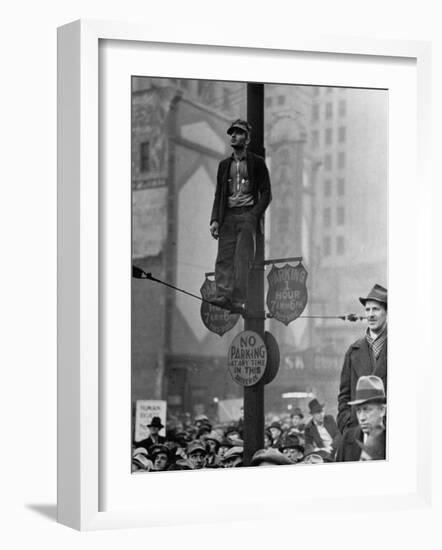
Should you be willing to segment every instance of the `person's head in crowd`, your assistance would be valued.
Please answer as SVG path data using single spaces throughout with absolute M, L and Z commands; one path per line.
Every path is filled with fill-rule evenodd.
M 363 376 L 359 378 L 356 385 L 355 400 L 348 403 L 356 407 L 356 414 L 360 428 L 364 434 L 375 436 L 384 430 L 385 424 L 384 424 L 386 412 L 386 397 L 383 382 L 379 377 L 373 375 Z
M 170 460 L 170 454 L 169 450 L 166 445 L 159 444 L 157 445 L 153 445 L 150 450 L 150 458 L 153 464 L 152 471 L 164 471 L 168 468 Z
M 232 448 L 233 444 L 231 440 L 224 436 L 220 441 L 220 445 L 217 454 L 219 458 L 223 458 L 224 457 L 226 452 L 231 448 Z
M 298 437 L 288 437 L 280 448 L 279 450 L 286 456 L 294 463 L 299 462 L 303 458 L 304 454 L 304 446 L 300 445 Z
M 264 434 L 264 448 L 270 448 L 273 444 L 273 439 L 271 431 L 267 429 Z
M 206 414 L 200 414 L 196 416 L 194 420 L 194 425 L 198 431 L 203 424 L 208 423 L 210 422 Z
M 263 466 L 286 465 L 292 465 L 293 463 L 290 459 L 278 450 L 273 448 L 269 448 L 267 449 L 261 449 L 255 452 L 252 458 L 251 465 L 254 466 Z
M 187 448 L 187 456 L 190 463 L 193 469 L 199 469 L 204 468 L 206 461 L 207 452 L 206 447 L 204 443 L 198 440 L 193 440 L 195 441 L 190 442 Z
M 302 423 L 304 417 L 302 412 L 300 408 L 295 408 L 295 409 L 290 416 L 291 422 L 291 426 L 295 428 L 299 427 Z
M 147 455 L 147 450 L 143 447 L 133 449 L 132 460 L 132 472 L 141 471 L 150 471 L 153 467 L 153 463 L 149 459 Z
M 244 450 L 242 446 L 234 446 L 227 450 L 227 451 L 224 455 L 222 460 L 222 464 L 224 468 L 240 467 L 243 463 L 243 450 Z
M 218 435 L 214 432 L 209 432 L 205 438 L 206 447 L 208 452 L 208 454 L 215 454 L 218 452 L 220 445 L 220 439 Z
M 205 440 L 211 431 L 211 425 L 206 423 L 203 423 L 198 430 L 196 436 L 197 439 Z
M 301 463 L 306 464 L 322 464 L 325 462 L 323 456 L 317 452 L 313 452 L 304 456 L 302 460 L 301 459 Z
M 387 289 L 376 283 L 369 293 L 367 297 L 360 297 L 359 300 L 364 307 L 367 320 L 368 328 L 372 334 L 376 335 L 382 333 L 387 324 Z
M 324 405 L 319 403 L 319 401 L 315 398 L 310 401 L 308 405 L 309 407 L 309 411 L 312 417 L 314 422 L 319 425 L 323 424 L 325 414 L 324 409 Z
M 156 416 L 154 416 L 151 421 L 147 426 L 149 428 L 151 435 L 157 435 L 162 428 L 164 428 L 164 426 L 161 421 L 160 417 Z
M 241 434 L 239 430 L 236 426 L 230 426 L 226 429 L 225 434 L 225 436 L 231 440 L 233 442 L 240 439 L 241 438 Z
M 280 438 L 283 430 L 279 421 L 275 421 L 273 422 L 272 422 L 269 428 L 271 435 L 272 435 L 273 443 Z

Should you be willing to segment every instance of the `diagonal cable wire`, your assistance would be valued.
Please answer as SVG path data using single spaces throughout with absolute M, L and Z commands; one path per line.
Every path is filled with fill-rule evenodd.
M 147 279 L 158 283 L 195 298 L 202 302 L 214 305 L 212 302 L 192 293 L 161 280 L 153 276 L 151 272 L 147 272 L 136 266 L 132 266 L 132 275 L 134 278 Z M 362 321 L 365 317 L 351 313 L 346 315 L 338 316 L 310 315 L 302 315 L 298 318 L 337 319 L 354 322 L 358 320 Z M 227 306 L 222 306 L 217 304 L 216 307 L 230 311 L 231 311 L 231 308 Z M 267 315 L 270 319 L 273 315 Z

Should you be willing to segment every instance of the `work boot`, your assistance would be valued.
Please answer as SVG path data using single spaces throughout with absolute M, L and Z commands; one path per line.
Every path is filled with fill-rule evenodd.
M 230 300 L 227 296 L 217 296 L 210 300 L 211 304 L 222 308 L 229 309 L 231 305 Z

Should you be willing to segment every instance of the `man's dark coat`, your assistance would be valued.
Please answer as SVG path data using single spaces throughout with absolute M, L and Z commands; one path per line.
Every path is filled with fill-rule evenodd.
M 254 205 L 249 214 L 254 217 L 257 222 L 260 219 L 271 200 L 271 188 L 269 175 L 264 158 L 246 150 L 247 173 L 252 186 L 252 191 L 254 199 Z M 232 160 L 232 155 L 219 163 L 217 175 L 217 181 L 215 195 L 210 222 L 217 221 L 220 228 L 223 222 L 227 205 L 228 192 L 229 188 L 228 184 L 228 180 L 230 176 L 230 167 Z
M 305 443 L 305 450 L 306 454 L 313 451 L 315 447 L 322 448 L 326 447 L 320 435 L 316 425 L 312 419 L 307 424 L 304 431 Z M 336 449 L 340 440 L 340 434 L 335 419 L 330 415 L 325 415 L 323 423 L 325 428 L 328 432 L 333 441 L 332 445 L 333 449 Z
M 138 447 L 144 447 L 148 452 L 150 448 L 150 447 L 154 445 L 155 444 L 164 444 L 166 440 L 167 439 L 163 436 L 159 436 L 158 434 L 157 439 L 154 440 L 150 435 L 149 437 L 145 439 L 135 443 L 135 445 L 138 449 Z
M 361 449 L 357 442 L 363 442 L 363 433 L 360 427 L 356 426 L 349 429 L 345 432 L 340 443 L 336 456 L 336 462 L 351 461 L 360 461 Z M 379 436 L 385 449 L 386 441 L 386 431 L 384 430 Z
M 387 340 L 385 343 L 376 362 L 374 360 L 365 336 L 352 344 L 346 353 L 341 373 L 340 387 L 338 398 L 338 408 L 337 423 L 342 434 L 346 429 L 358 425 L 355 409 L 347 404 L 355 399 L 356 385 L 358 379 L 362 376 L 375 375 L 381 378 L 384 384 L 385 392 L 387 389 Z
M 361 448 L 356 441 L 363 442 L 363 433 L 360 427 L 356 426 L 346 430 L 338 447 L 337 453 L 335 458 L 336 462 L 351 461 L 359 461 L 361 453 Z

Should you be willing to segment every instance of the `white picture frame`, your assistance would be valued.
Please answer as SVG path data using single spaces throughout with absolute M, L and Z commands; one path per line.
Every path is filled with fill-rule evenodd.
M 109 228 L 102 220 L 116 203 L 103 201 L 103 178 L 100 174 L 100 116 L 104 108 L 100 101 L 100 62 L 115 63 L 115 59 L 100 57 L 100 48 L 105 42 L 123 45 L 126 52 L 144 45 L 161 50 L 161 44 L 172 53 L 176 63 L 187 69 L 186 78 L 196 74 L 185 57 L 196 50 L 210 61 L 215 52 L 227 53 L 231 60 L 245 53 L 258 61 L 251 64 L 250 74 L 238 73 L 243 79 L 252 78 L 260 57 L 279 56 L 283 63 L 295 52 L 320 57 L 325 64 L 334 57 L 345 56 L 361 63 L 374 58 L 394 65 L 396 61 L 405 60 L 415 67 L 417 125 L 411 124 L 412 139 L 406 147 L 412 147 L 420 177 L 418 186 L 414 174 L 395 174 L 404 177 L 404 206 L 412 205 L 410 191 L 415 184 L 417 211 L 415 216 L 416 230 L 405 234 L 419 264 L 419 269 L 405 277 L 404 286 L 390 289 L 389 310 L 400 328 L 392 335 L 392 359 L 404 362 L 403 374 L 392 372 L 392 403 L 403 404 L 401 392 L 395 393 L 394 385 L 416 398 L 415 417 L 411 423 L 415 443 L 430 440 L 426 416 L 429 405 L 425 389 L 429 385 L 431 364 L 422 365 L 419 380 L 400 379 L 412 372 L 412 363 L 430 338 L 431 276 L 430 223 L 431 188 L 428 173 L 429 125 L 431 110 L 428 94 L 430 74 L 430 45 L 425 42 L 373 40 L 351 37 L 281 37 L 270 44 L 264 38 L 212 39 L 183 34 L 170 36 L 135 24 L 95 21 L 77 21 L 60 28 L 58 36 L 58 397 L 58 522 L 80 530 L 146 526 L 203 521 L 226 521 L 274 516 L 286 513 L 278 505 L 304 512 L 328 507 L 339 501 L 343 513 L 356 504 L 361 510 L 375 502 L 379 508 L 410 508 L 428 506 L 431 496 L 430 448 L 424 445 L 406 462 L 399 476 L 404 480 L 404 491 L 387 488 L 380 493 L 376 486 L 371 493 L 358 492 L 349 480 L 342 494 L 329 492 L 338 487 L 342 467 L 348 468 L 346 475 L 350 480 L 359 465 L 331 465 L 315 471 L 317 486 L 309 497 L 281 490 L 291 475 L 286 468 L 248 469 L 231 472 L 232 486 L 242 489 L 232 503 L 222 491 L 227 472 L 189 472 L 139 477 L 125 473 L 125 484 L 148 487 L 156 505 L 135 503 L 124 488 L 116 492 L 118 505 L 106 506 L 103 500 L 103 484 L 109 483 L 109 474 L 122 463 L 103 465 L 103 417 L 110 394 L 116 388 L 103 383 L 103 363 L 106 359 L 102 338 L 109 296 L 107 286 L 118 284 L 118 278 L 103 285 L 103 235 Z M 400 336 L 401 290 L 408 284 L 414 285 L 418 299 L 410 306 L 425 313 L 405 356 L 400 356 Z M 389 465 L 372 463 L 363 475 L 391 477 L 399 453 L 394 452 Z M 207 502 L 206 487 L 208 483 L 220 488 L 216 506 L 202 506 L 188 488 L 198 486 L 201 502 Z M 405 219 L 399 217 L 390 228 L 390 236 L 398 244 L 397 231 Z M 260 482 L 272 480 L 275 488 L 266 483 L 266 492 L 256 490 L 258 476 Z M 404 250 L 393 248 L 390 262 L 397 262 Z M 170 489 L 187 496 L 169 502 Z M 325 73 L 321 84 L 338 84 Z M 219 77 L 219 67 L 213 67 L 207 78 Z M 399 452 L 400 440 L 392 438 L 390 445 Z M 166 76 L 177 67 L 172 64 L 163 67 Z M 305 477 L 310 478 L 313 467 L 305 467 Z M 262 81 L 267 81 L 270 69 L 263 70 Z M 126 420 L 124 416 L 120 434 L 124 434 Z M 390 418 L 393 436 L 395 418 Z

